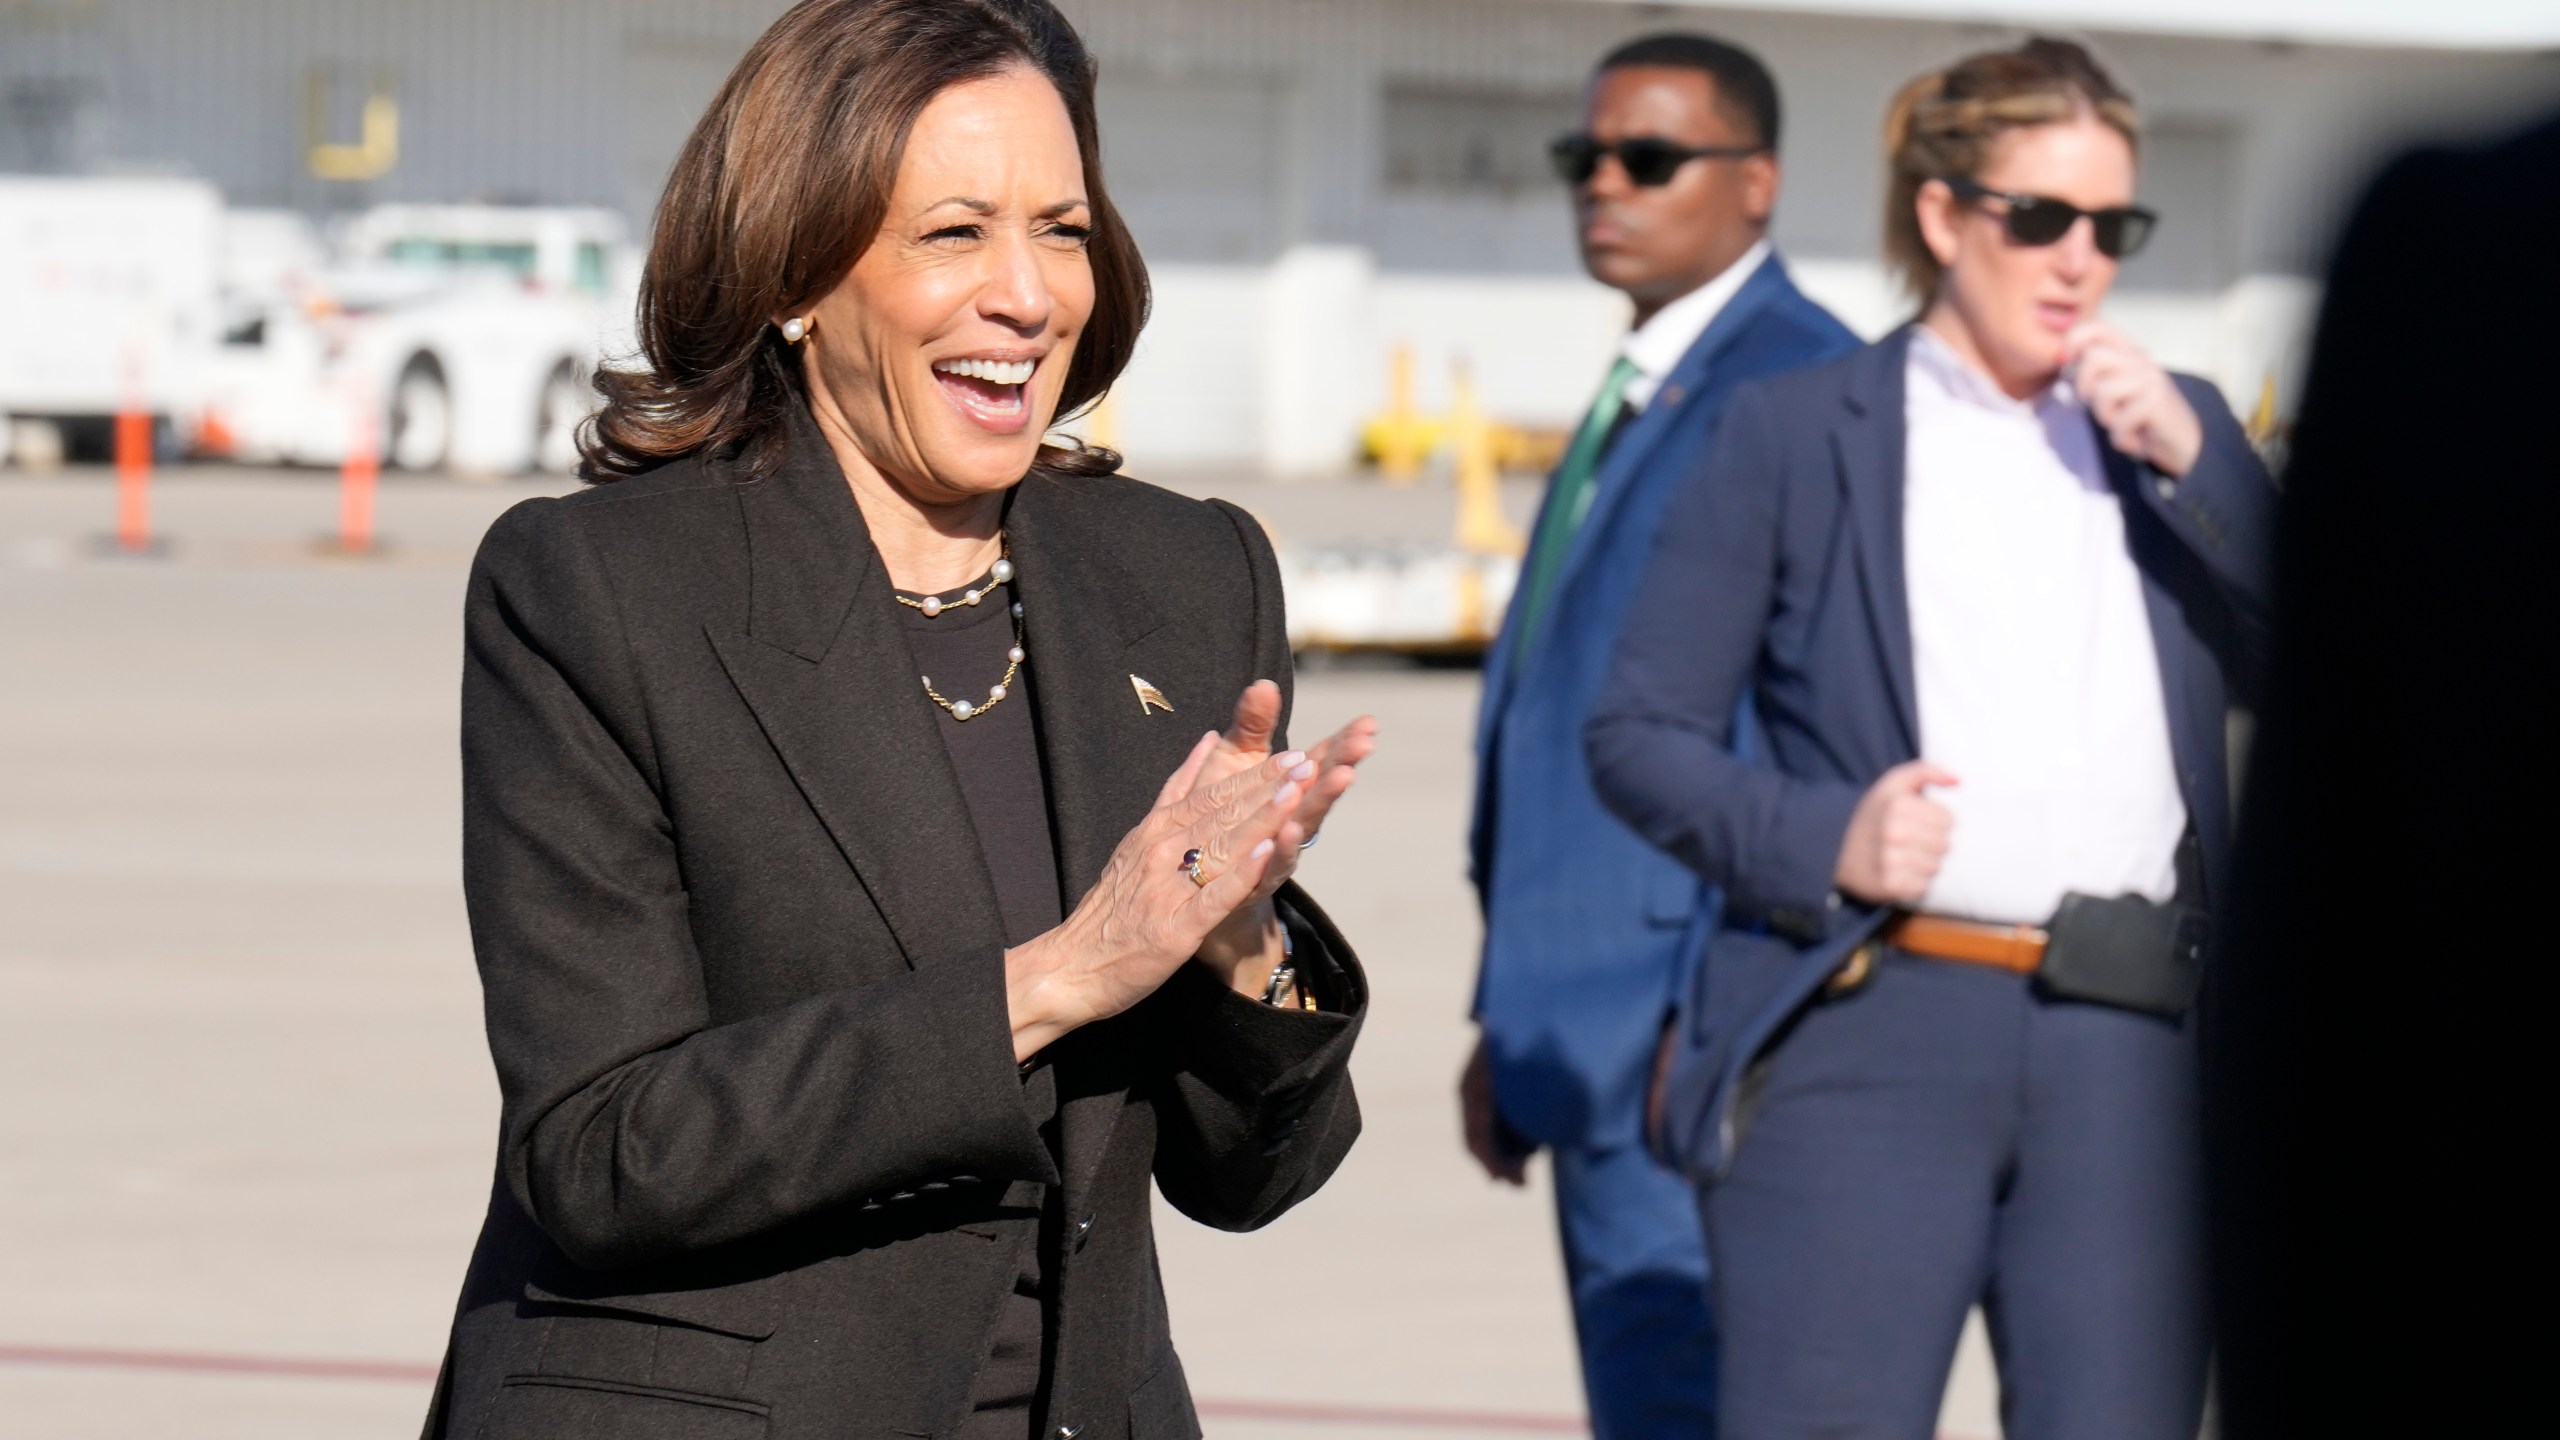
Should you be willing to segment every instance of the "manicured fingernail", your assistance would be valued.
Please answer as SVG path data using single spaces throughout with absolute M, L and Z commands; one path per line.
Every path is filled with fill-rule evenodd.
M 1281 786 L 1274 794 L 1273 803 L 1277 806 L 1286 807 L 1295 801 L 1299 793 L 1299 785 L 1294 780 Z
M 1275 757 L 1276 763 L 1284 770 L 1292 770 L 1304 761 L 1305 756 L 1303 751 L 1292 750 Z
M 1270 854 L 1274 848 L 1274 842 L 1268 838 L 1257 843 L 1250 852 L 1250 858 L 1258 860 Z
M 1296 781 L 1304 781 L 1313 777 L 1316 768 L 1312 761 L 1303 761 L 1288 771 L 1290 778 Z

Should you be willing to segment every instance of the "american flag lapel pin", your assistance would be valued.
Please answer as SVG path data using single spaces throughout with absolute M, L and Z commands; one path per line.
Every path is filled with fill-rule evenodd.
M 1160 690 L 1143 678 L 1132 673 L 1129 678 L 1144 715 L 1150 712 L 1150 707 L 1161 709 L 1166 713 L 1173 713 L 1173 708 Z

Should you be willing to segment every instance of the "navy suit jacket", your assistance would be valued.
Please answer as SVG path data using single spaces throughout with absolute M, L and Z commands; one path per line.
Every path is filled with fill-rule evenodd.
M 1859 798 L 1887 768 L 1921 756 L 1902 553 L 1906 329 L 1833 364 L 1764 382 L 1735 395 L 1715 448 L 1674 501 L 1587 730 L 1589 759 L 1601 796 L 1630 826 L 1724 892 L 1724 907 L 1686 1000 L 1661 1139 L 1668 1153 L 1704 1179 L 1719 1175 L 1731 1151 L 1733 1101 L 1742 1071 L 1887 913 L 1837 896 L 1832 880 L 1846 825 Z M 2219 907 L 2228 870 L 2231 822 L 2224 730 L 2232 685 L 2249 686 L 2263 656 L 2274 485 L 2216 389 L 2183 375 L 2175 381 L 2204 421 L 2205 449 L 2191 473 L 2175 482 L 2100 442 L 2145 590 L 2179 785 L 2203 851 L 2208 906 Z M 1732 753 L 1732 716 L 1745 695 L 1757 709 L 1759 764 Z
M 1513 1128 L 1540 1143 L 1633 1144 L 1640 1136 L 1644 1080 L 1663 1021 L 1677 1000 L 1703 896 L 1697 877 L 1604 810 L 1582 761 L 1581 731 L 1669 496 L 1707 448 L 1728 397 L 1738 384 L 1847 353 L 1857 338 L 1796 289 L 1774 256 L 1748 278 L 1616 440 L 1596 477 L 1591 507 L 1570 548 L 1534 647 L 1515 655 L 1519 595 L 1487 662 L 1478 736 L 1477 804 L 1471 831 L 1471 870 L 1485 910 L 1487 937 L 1475 1008 L 1490 1050 L 1499 1111 Z

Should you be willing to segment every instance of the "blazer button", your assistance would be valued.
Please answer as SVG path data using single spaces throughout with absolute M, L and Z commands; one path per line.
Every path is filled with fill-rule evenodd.
M 1084 1427 L 1080 1425 L 1060 1424 L 1054 1432 L 1055 1440 L 1075 1440 L 1083 1431 Z
M 1094 1225 L 1097 1217 L 1089 1214 L 1075 1224 L 1074 1244 L 1077 1249 L 1081 1249 Z

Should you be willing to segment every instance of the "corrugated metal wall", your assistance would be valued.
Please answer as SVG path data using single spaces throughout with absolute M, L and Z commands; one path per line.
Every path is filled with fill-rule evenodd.
M 1535 217 L 1486 195 L 1463 199 L 1401 191 L 1386 182 L 1386 96 L 1402 87 L 1540 102 L 1576 92 L 1595 58 L 1630 35 L 1673 26 L 1711 30 L 1752 48 L 1772 65 L 1785 96 L 1788 187 L 1778 226 L 1780 243 L 1795 255 L 1856 260 L 1875 256 L 1881 183 L 1879 126 L 1887 97 L 1915 72 L 1972 50 L 2015 41 L 2020 31 L 1959 23 L 1526 0 L 1060 0 L 1094 43 L 1109 86 L 1239 82 L 1280 99 L 1284 240 L 1367 244 L 1394 267 L 1470 271 L 1513 270 Z M 2404 136 L 2463 132 L 2560 95 L 2560 56 L 2513 53 L 2368 49 L 2102 34 L 2099 48 L 2174 141 L 2153 155 L 2161 185 L 2200 223 L 2226 231 L 2211 244 L 2164 244 L 2160 275 L 2128 271 L 2129 284 L 2177 285 L 2242 272 L 2315 272 L 2326 250 L 2326 222 L 2378 153 Z M 1570 269 L 1558 196 L 1541 268 Z
M 1450 105 L 1397 111 L 1435 125 L 1509 104 L 1553 115 L 1606 47 L 1640 30 L 1670 24 L 1714 28 L 1762 52 L 1779 74 L 1789 106 L 1781 243 L 1805 257 L 1860 258 L 1874 254 L 1877 121 L 1887 93 L 1914 70 L 2009 34 L 1950 23 L 1518 0 L 1061 0 L 1102 60 L 1109 160 L 1151 250 L 1172 261 L 1258 261 L 1306 241 L 1364 244 L 1400 270 L 1568 272 L 1572 263 L 1558 194 L 1397 185 L 1387 175 L 1389 94 L 1448 97 Z M 236 202 L 340 210 L 376 200 L 490 197 L 610 205 L 643 219 L 673 151 L 728 66 L 784 0 L 7 0 L 0 4 L 0 168 L 181 167 L 217 181 Z M 2553 57 L 2286 46 L 2119 35 L 2104 48 L 2176 140 L 2156 153 L 2160 183 L 2197 222 L 2228 232 L 2209 245 L 2165 248 L 2177 283 L 2317 266 L 2326 216 L 2376 146 L 2396 131 L 2446 127 L 2560 86 Z M 370 183 L 317 181 L 303 165 L 306 96 L 316 74 L 330 86 L 332 133 L 351 138 L 364 91 L 384 76 L 401 104 L 401 163 Z
M 665 163 L 642 152 L 673 149 L 707 92 L 756 32 L 784 7 L 779 0 L 117 0 L 20 0 L 0 10 L 0 76 L 28 66 L 14 55 L 25 36 L 44 31 L 50 51 L 99 78 L 110 154 L 82 157 L 92 163 L 178 167 L 215 179 L 235 202 L 329 211 L 376 201 L 498 197 L 646 209 Z M 304 163 L 306 100 L 315 75 L 329 86 L 332 137 L 354 139 L 359 105 L 380 77 L 399 101 L 400 163 L 380 180 L 341 184 L 313 179 Z

